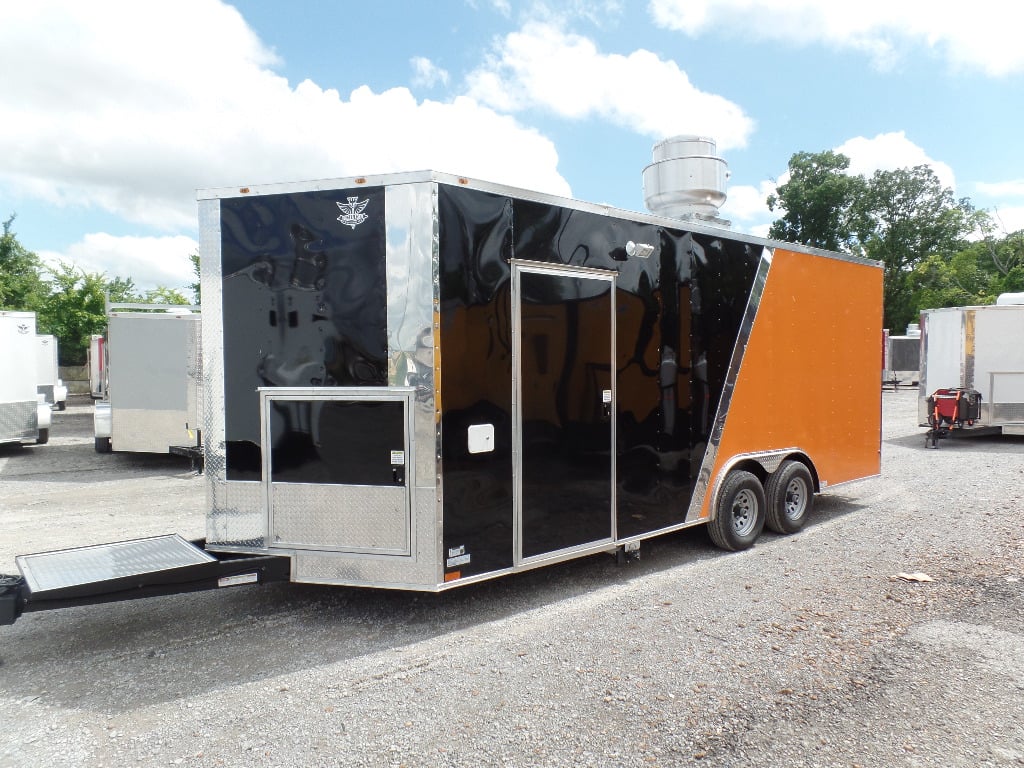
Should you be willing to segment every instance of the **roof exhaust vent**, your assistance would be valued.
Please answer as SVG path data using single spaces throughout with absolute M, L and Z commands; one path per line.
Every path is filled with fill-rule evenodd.
M 653 162 L 643 169 L 644 202 L 649 211 L 657 215 L 673 218 L 702 221 L 728 227 L 730 222 L 718 217 L 718 210 L 726 199 L 726 184 L 730 175 L 725 160 L 717 156 L 715 140 L 704 137 L 683 135 L 662 140 L 654 145 L 652 152 Z

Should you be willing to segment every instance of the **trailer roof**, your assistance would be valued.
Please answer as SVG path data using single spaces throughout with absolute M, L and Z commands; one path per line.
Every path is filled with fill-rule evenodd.
M 968 305 L 952 307 L 944 307 L 920 310 L 922 314 L 928 313 L 955 312 L 985 310 L 1013 310 L 1020 311 L 1024 310 L 1024 305 L 1016 304 L 990 304 L 986 305 Z
M 613 207 L 488 181 L 437 171 L 424 170 L 394 173 L 201 189 L 197 190 L 197 200 L 215 200 L 267 195 L 356 188 L 361 186 L 376 187 L 430 182 L 468 188 L 530 201 L 549 204 L 632 221 L 654 224 L 714 236 L 727 236 L 771 248 L 778 247 L 882 268 L 882 262 L 854 255 L 760 237 L 695 219 L 678 219 Z

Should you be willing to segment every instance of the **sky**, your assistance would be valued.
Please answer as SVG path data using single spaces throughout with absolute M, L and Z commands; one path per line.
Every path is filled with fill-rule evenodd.
M 764 236 L 775 217 L 765 203 L 795 152 L 842 151 L 856 174 L 928 164 L 954 195 L 992 213 L 1004 233 L 1024 229 L 1024 4 L 1016 0 L 584 0 L 433 0 L 429 2 L 385 0 L 174 0 L 34 0 L 4 4 L 0 32 L 0 214 L 23 245 L 51 264 L 70 262 L 84 270 L 133 279 L 138 288 L 183 288 L 193 281 L 189 255 L 198 251 L 196 192 L 201 189 L 420 170 L 452 173 L 635 211 L 645 211 L 641 178 L 654 144 L 668 136 L 697 135 L 714 139 L 731 172 L 722 214 L 736 231 Z

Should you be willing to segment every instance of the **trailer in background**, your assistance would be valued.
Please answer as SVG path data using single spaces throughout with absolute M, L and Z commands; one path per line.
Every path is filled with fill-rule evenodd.
M 58 349 L 58 341 L 54 335 L 37 335 L 37 370 L 38 392 L 43 395 L 46 402 L 61 411 L 65 410 L 68 392 L 67 388 L 59 376 Z
M 18 557 L 21 580 L 0 596 L 0 622 L 49 607 L 276 580 L 437 592 L 600 552 L 629 560 L 650 537 L 701 525 L 724 550 L 752 547 L 765 527 L 788 535 L 804 527 L 817 492 L 880 474 L 881 393 L 878 381 L 883 272 L 877 262 L 739 234 L 697 219 L 634 213 L 446 174 L 422 172 L 205 191 L 199 195 L 203 320 L 203 437 L 208 485 L 205 540 L 191 543 L 173 535 Z M 111 395 L 118 364 L 111 337 Z
M 198 454 L 201 446 L 201 431 L 198 423 L 200 374 L 200 315 L 195 306 L 181 306 L 115 303 L 109 305 L 106 336 L 101 347 L 104 355 L 105 391 L 104 399 L 95 403 L 94 426 L 96 451 L 102 453 L 111 451 Z
M 38 390 L 37 369 L 36 315 L 32 312 L 0 311 L 0 419 L 0 443 L 34 444 L 44 444 L 48 442 L 51 423 L 50 407 Z
M 1012 304 L 1005 301 L 996 305 L 934 309 L 921 313 L 922 352 L 919 397 L 919 424 L 928 427 L 925 443 L 935 448 L 939 438 L 986 434 L 1024 434 L 1024 304 Z
M 919 323 L 909 324 L 904 335 L 891 335 L 885 330 L 883 384 L 890 385 L 896 388 L 902 385 L 918 386 L 919 382 L 921 337 Z
M 105 339 L 102 334 L 91 334 L 88 352 L 88 360 L 90 395 L 93 400 L 102 400 L 106 393 Z

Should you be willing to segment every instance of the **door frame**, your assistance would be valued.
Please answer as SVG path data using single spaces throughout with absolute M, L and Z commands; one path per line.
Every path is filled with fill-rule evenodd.
M 512 259 L 511 294 L 512 382 L 513 526 L 513 568 L 528 567 L 543 562 L 569 559 L 589 551 L 605 551 L 617 538 L 617 521 L 616 517 L 617 441 L 616 426 L 617 416 L 616 295 L 617 272 L 603 269 Z M 609 283 L 609 357 L 611 394 L 609 482 L 609 538 L 596 540 L 567 548 L 523 557 L 523 529 L 522 382 L 522 353 L 521 349 L 522 305 L 520 277 L 524 273 L 542 274 L 557 277 L 571 277 L 601 281 Z
M 416 551 L 415 530 L 412 518 L 414 508 L 416 444 L 413 423 L 413 407 L 414 387 L 262 387 L 258 389 L 260 400 L 262 467 L 261 491 L 267 547 L 273 549 L 297 550 L 301 549 L 352 554 L 411 556 Z M 274 544 L 275 526 L 271 447 L 273 437 L 271 433 L 271 411 L 273 403 L 289 401 L 339 402 L 395 402 L 403 405 L 404 454 L 403 459 L 406 469 L 403 504 L 405 546 L 394 547 L 340 546 L 294 543 Z M 329 484 L 292 483 L 296 486 L 332 488 Z M 372 486 L 338 484 L 336 488 L 364 489 Z

